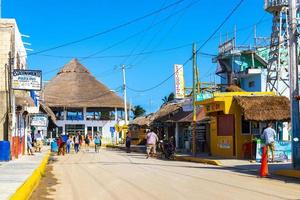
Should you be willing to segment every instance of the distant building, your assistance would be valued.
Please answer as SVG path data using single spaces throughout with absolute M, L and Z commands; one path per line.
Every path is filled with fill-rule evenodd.
M 221 84 L 225 88 L 229 85 L 235 84 L 242 88 L 243 90 L 253 92 L 263 91 L 267 91 L 267 64 L 268 48 L 255 50 L 249 49 L 240 49 L 232 45 L 233 48 L 226 52 L 219 52 L 219 54 L 216 58 L 217 65 L 216 74 L 220 76 L 221 80 Z
M 115 125 L 124 119 L 124 108 L 123 100 L 114 92 L 98 81 L 96 79 L 77 59 L 73 59 L 61 69 L 53 79 L 45 86 L 43 94 L 44 96 L 44 104 L 50 107 L 56 117 L 56 124 L 58 128 L 52 131 L 58 134 L 65 133 L 74 134 L 79 133 L 90 136 L 92 139 L 96 132 L 102 133 L 103 143 L 109 143 L 113 142 L 117 139 L 114 130 Z
M 15 19 L 0 19 L 0 90 L 0 140 L 6 140 L 10 142 L 11 146 L 11 157 L 16 158 L 25 152 L 26 146 L 26 139 L 25 135 L 30 131 L 29 118 L 30 115 L 29 108 L 35 106 L 29 92 L 23 91 L 10 91 L 10 75 L 14 69 L 27 69 L 27 61 L 26 63 L 27 56 L 23 41 L 17 25 Z

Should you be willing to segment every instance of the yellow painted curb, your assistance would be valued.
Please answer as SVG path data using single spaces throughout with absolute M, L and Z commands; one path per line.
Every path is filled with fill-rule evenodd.
M 273 172 L 272 174 L 283 176 L 291 177 L 296 178 L 300 178 L 300 170 L 288 169 L 284 170 L 278 170 Z
M 36 188 L 37 187 L 42 176 L 44 176 L 46 165 L 47 165 L 50 154 L 50 152 L 48 152 L 44 157 L 41 163 L 38 167 L 32 174 L 17 190 L 11 197 L 10 199 L 13 200 L 25 200 L 29 199 L 32 193 Z
M 222 166 L 222 163 L 220 161 L 209 159 L 200 158 L 196 157 L 184 156 L 175 156 L 175 160 L 178 161 L 186 161 L 190 162 L 203 163 L 212 165 L 221 166 Z

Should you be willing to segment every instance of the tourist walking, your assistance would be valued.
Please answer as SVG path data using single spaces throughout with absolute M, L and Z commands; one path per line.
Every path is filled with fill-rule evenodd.
M 270 122 L 269 124 L 268 122 L 268 127 L 264 130 L 262 135 L 261 138 L 262 139 L 265 141 L 265 146 L 266 144 L 268 151 L 269 149 L 271 150 L 272 160 L 270 161 L 274 162 L 274 157 L 275 145 L 276 131 L 272 128 L 273 124 Z M 267 154 L 268 156 L 268 152 L 267 150 Z
M 146 135 L 147 141 L 147 154 L 146 158 L 149 158 L 151 151 L 155 156 L 156 154 L 156 144 L 158 141 L 158 137 L 154 131 L 153 130 L 149 130 L 148 128 L 147 133 L 147 137 Z
M 32 139 L 30 131 L 27 135 L 27 149 L 28 155 L 35 155 L 33 154 Z
M 74 136 L 74 147 L 75 153 L 78 153 L 79 151 L 80 139 L 80 135 L 78 132 L 77 135 Z
M 72 143 L 72 138 L 71 140 L 70 136 L 68 136 L 68 139 L 66 143 L 66 153 L 69 154 L 70 152 L 71 145 Z
M 101 138 L 99 134 L 97 132 L 96 135 L 94 137 L 95 151 L 97 153 L 98 153 L 101 145 Z
M 131 138 L 128 132 L 127 131 L 126 138 L 126 149 L 127 153 L 130 153 L 131 151 L 130 147 L 131 145 Z
M 43 136 L 41 132 L 40 131 L 39 129 L 35 135 L 36 147 L 36 152 L 41 152 L 41 150 L 43 143 L 42 145 L 43 137 Z
M 90 140 L 88 134 L 85 136 L 85 147 L 86 151 L 89 151 Z

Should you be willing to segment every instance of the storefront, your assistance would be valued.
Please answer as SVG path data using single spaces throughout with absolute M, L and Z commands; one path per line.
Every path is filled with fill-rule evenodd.
M 229 92 L 225 93 L 215 93 L 213 98 L 196 103 L 199 105 L 203 105 L 205 109 L 206 115 L 211 117 L 210 124 L 210 133 L 211 141 L 210 139 L 211 155 L 227 158 L 233 158 L 244 159 L 255 158 L 256 152 L 256 138 L 260 138 L 260 135 L 265 127 L 267 122 L 274 122 L 274 127 L 277 126 L 276 130 L 279 130 L 281 124 L 290 120 L 290 112 L 289 101 L 286 97 L 278 96 L 271 92 Z

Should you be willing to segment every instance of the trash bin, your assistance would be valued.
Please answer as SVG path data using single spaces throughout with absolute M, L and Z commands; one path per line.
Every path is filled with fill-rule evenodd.
M 58 152 L 58 146 L 56 140 L 55 140 L 51 142 L 51 152 Z
M 0 141 L 0 161 L 9 161 L 10 159 L 10 142 L 8 141 Z

